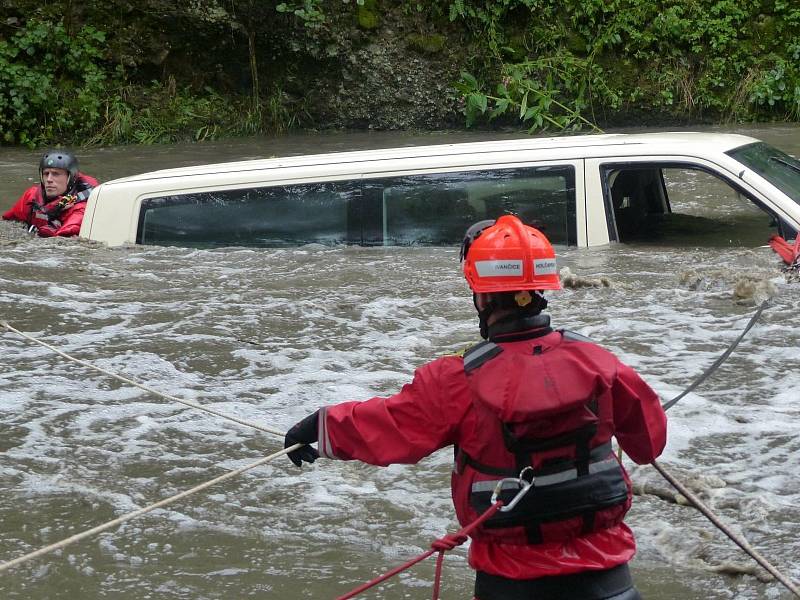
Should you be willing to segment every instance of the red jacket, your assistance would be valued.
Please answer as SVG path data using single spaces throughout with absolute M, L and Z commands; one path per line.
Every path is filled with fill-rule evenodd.
M 41 237 L 62 236 L 73 236 L 79 234 L 86 206 L 85 198 L 89 190 L 98 185 L 98 181 L 90 176 L 78 173 L 71 195 L 75 195 L 79 191 L 85 199 L 66 205 L 60 212 L 56 208 L 65 196 L 59 196 L 43 203 L 41 185 L 35 185 L 27 189 L 10 209 L 1 215 L 4 220 L 15 220 L 24 222 L 31 226 L 36 226 Z M 47 213 L 51 213 L 49 219 Z
M 347 460 L 356 459 L 370 464 L 415 463 L 438 449 L 451 445 L 467 446 L 484 425 L 474 405 L 462 357 L 447 355 L 417 369 L 412 383 L 404 386 L 399 393 L 388 398 L 375 398 L 362 402 L 348 402 L 321 409 L 319 425 L 319 451 L 322 456 Z M 500 543 L 489 539 L 472 539 L 469 555 L 470 564 L 475 570 L 513 579 L 527 579 L 609 568 L 628 562 L 635 552 L 634 538 L 630 529 L 622 522 L 605 529 L 562 541 L 524 545 Z M 614 434 L 624 451 L 637 463 L 647 463 L 659 456 L 666 442 L 666 418 L 657 395 L 634 371 L 608 352 L 591 345 L 605 354 L 615 367 L 608 385 L 612 410 L 604 425 Z M 542 346 L 547 353 L 558 353 L 563 333 L 540 327 L 534 330 L 512 332 L 514 341 L 502 341 L 510 336 L 496 335 L 491 339 L 506 351 L 531 353 L 535 346 Z M 571 373 L 557 373 L 560 385 L 570 386 Z M 591 370 L 593 365 L 587 362 L 581 368 Z

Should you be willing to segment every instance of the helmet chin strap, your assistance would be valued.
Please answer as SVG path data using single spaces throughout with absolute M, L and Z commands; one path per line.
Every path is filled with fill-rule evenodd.
M 495 322 L 498 322 L 522 318 L 537 315 L 546 308 L 548 304 L 543 294 L 540 290 L 533 290 L 532 300 L 520 307 L 518 303 L 510 304 L 508 298 L 504 298 L 492 295 L 490 295 L 488 300 L 483 309 L 479 309 L 477 301 L 477 294 L 473 292 L 473 302 L 478 314 L 479 320 L 479 330 L 480 334 L 483 339 L 488 339 L 489 335 L 489 321 L 492 314 L 498 309 L 509 309 L 509 314 L 503 316 Z
M 473 292 L 473 302 L 478 313 L 479 321 L 479 330 L 480 334 L 483 339 L 488 339 L 488 326 L 489 328 L 488 320 L 492 313 L 497 307 L 497 303 L 495 299 L 491 297 L 483 309 L 479 309 L 477 302 L 477 294 Z

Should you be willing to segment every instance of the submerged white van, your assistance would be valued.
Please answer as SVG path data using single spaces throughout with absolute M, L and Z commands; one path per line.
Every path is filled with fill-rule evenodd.
M 542 230 L 554 244 L 592 246 L 618 242 L 680 243 L 683 238 L 715 244 L 762 245 L 775 232 L 788 240 L 800 230 L 800 161 L 752 137 L 711 133 L 656 133 L 652 134 L 615 134 L 436 145 L 245 161 L 158 171 L 106 182 L 95 188 L 89 198 L 80 236 L 112 245 L 135 244 L 195 246 L 292 246 L 311 243 L 373 245 L 458 245 L 468 225 L 510 212 Z

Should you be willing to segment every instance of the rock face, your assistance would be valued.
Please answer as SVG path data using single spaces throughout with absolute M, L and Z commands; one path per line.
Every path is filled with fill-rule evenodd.
M 320 73 L 320 78 L 313 82 L 307 82 L 305 95 L 310 114 L 316 122 L 332 128 L 373 129 L 444 129 L 463 126 L 464 118 L 459 108 L 457 95 L 452 86 L 464 68 L 465 56 L 464 48 L 456 41 L 460 34 L 435 31 L 420 34 L 418 24 L 412 28 L 407 16 L 399 11 L 381 12 L 378 25 L 365 28 L 362 24 L 354 36 L 336 39 L 325 49 L 327 65 L 335 65 L 335 69 Z M 338 27 L 334 31 L 345 32 L 348 28 Z

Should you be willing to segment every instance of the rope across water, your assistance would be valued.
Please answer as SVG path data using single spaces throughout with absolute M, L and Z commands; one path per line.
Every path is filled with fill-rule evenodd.
M 797 586 L 759 553 L 742 537 L 738 535 L 720 520 L 718 516 L 685 486 L 678 481 L 672 474 L 656 461 L 652 461 L 651 465 L 677 490 L 685 497 L 709 520 L 728 537 L 765 569 L 798 598 L 800 598 L 800 591 Z
M 755 324 L 765 309 L 768 305 L 768 301 L 764 301 L 758 308 L 749 321 L 742 332 L 716 360 L 689 386 L 681 393 L 664 404 L 663 407 L 665 411 L 672 407 L 680 400 L 696 388 L 714 373 L 730 355 Z
M 21 564 L 85 539 L 150 512 L 173 503 L 267 463 L 275 458 L 289 453 L 303 446 L 303 444 L 296 444 L 263 458 L 250 464 L 216 477 L 206 482 L 162 500 L 123 515 L 117 518 L 14 559 L 0 564 L 0 573 Z M 18 330 L 5 321 L 0 320 L 0 326 L 48 349 L 71 361 L 104 374 L 165 399 L 211 414 L 230 421 L 281 437 L 285 437 L 285 432 L 250 421 L 244 420 L 162 392 L 72 356 L 43 341 Z
M 717 515 L 664 467 L 657 461 L 653 461 L 651 464 L 664 479 L 680 493 L 716 527 L 773 576 L 793 594 L 800 599 L 800 592 L 796 585 L 758 552 L 742 537 L 738 535 L 722 522 Z M 722 354 L 689 386 L 682 392 L 662 405 L 665 412 L 707 379 L 718 369 L 752 328 L 768 305 L 768 301 L 764 301 L 758 308 L 751 318 L 742 332 Z
M 0 573 L 28 561 L 85 539 L 157 509 L 168 505 L 260 466 L 261 466 L 278 457 L 300 448 L 304 444 L 296 444 L 278 452 L 262 458 L 257 461 L 224 474 L 177 494 L 134 511 L 125 514 L 117 518 L 57 542 L 4 563 L 0 563 Z
M 4 320 L 0 320 L 0 325 L 24 338 L 42 346 L 73 362 L 94 370 L 157 396 L 224 419 L 233 422 L 268 433 L 283 437 L 286 433 L 275 429 L 230 415 L 221 412 L 159 391 L 145 385 L 72 356 L 45 342 L 16 329 Z

